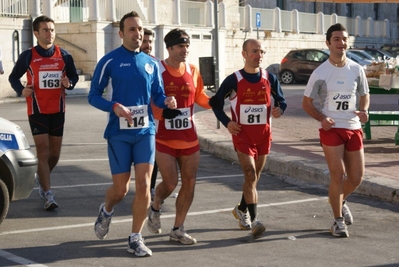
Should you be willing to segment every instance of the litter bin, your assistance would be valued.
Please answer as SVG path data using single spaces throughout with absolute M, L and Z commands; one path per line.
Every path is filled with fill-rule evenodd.
M 204 86 L 208 86 L 208 90 L 213 87 L 215 86 L 215 58 L 213 57 L 203 57 L 199 58 L 199 70 L 201 75 L 203 79 Z

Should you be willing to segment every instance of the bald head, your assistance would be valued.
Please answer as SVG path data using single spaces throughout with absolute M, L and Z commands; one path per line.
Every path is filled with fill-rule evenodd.
M 245 51 L 248 47 L 249 45 L 254 46 L 252 45 L 256 45 L 260 47 L 262 46 L 261 42 L 255 39 L 248 39 L 245 41 L 244 42 L 242 46 L 242 50 Z

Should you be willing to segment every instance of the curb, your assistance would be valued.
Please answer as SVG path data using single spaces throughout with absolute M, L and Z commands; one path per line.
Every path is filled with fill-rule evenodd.
M 328 190 L 330 179 L 327 164 L 291 155 L 271 151 L 267 158 L 266 164 L 263 171 L 275 176 L 283 180 L 288 183 L 295 184 L 303 184 L 303 183 L 321 186 Z M 196 119 L 196 126 L 201 149 L 217 157 L 234 162 L 238 164 L 238 160 L 230 137 L 218 134 L 204 125 L 200 120 Z M 399 203 L 399 190 L 396 186 L 398 182 L 390 178 L 380 176 L 372 175 L 366 173 L 361 184 L 354 193 L 365 196 L 379 199 L 386 202 Z

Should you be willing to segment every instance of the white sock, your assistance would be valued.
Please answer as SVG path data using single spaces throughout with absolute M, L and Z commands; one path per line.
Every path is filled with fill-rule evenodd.
M 103 213 L 104 211 L 105 215 L 110 216 L 112 216 L 114 212 L 114 210 L 113 208 L 111 212 L 108 212 L 105 207 L 104 205 L 103 209 Z

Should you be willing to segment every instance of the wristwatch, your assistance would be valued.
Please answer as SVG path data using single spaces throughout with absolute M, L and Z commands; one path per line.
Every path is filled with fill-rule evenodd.
M 71 80 L 69 81 L 70 85 L 67 89 L 69 89 L 73 88 L 73 85 Z

